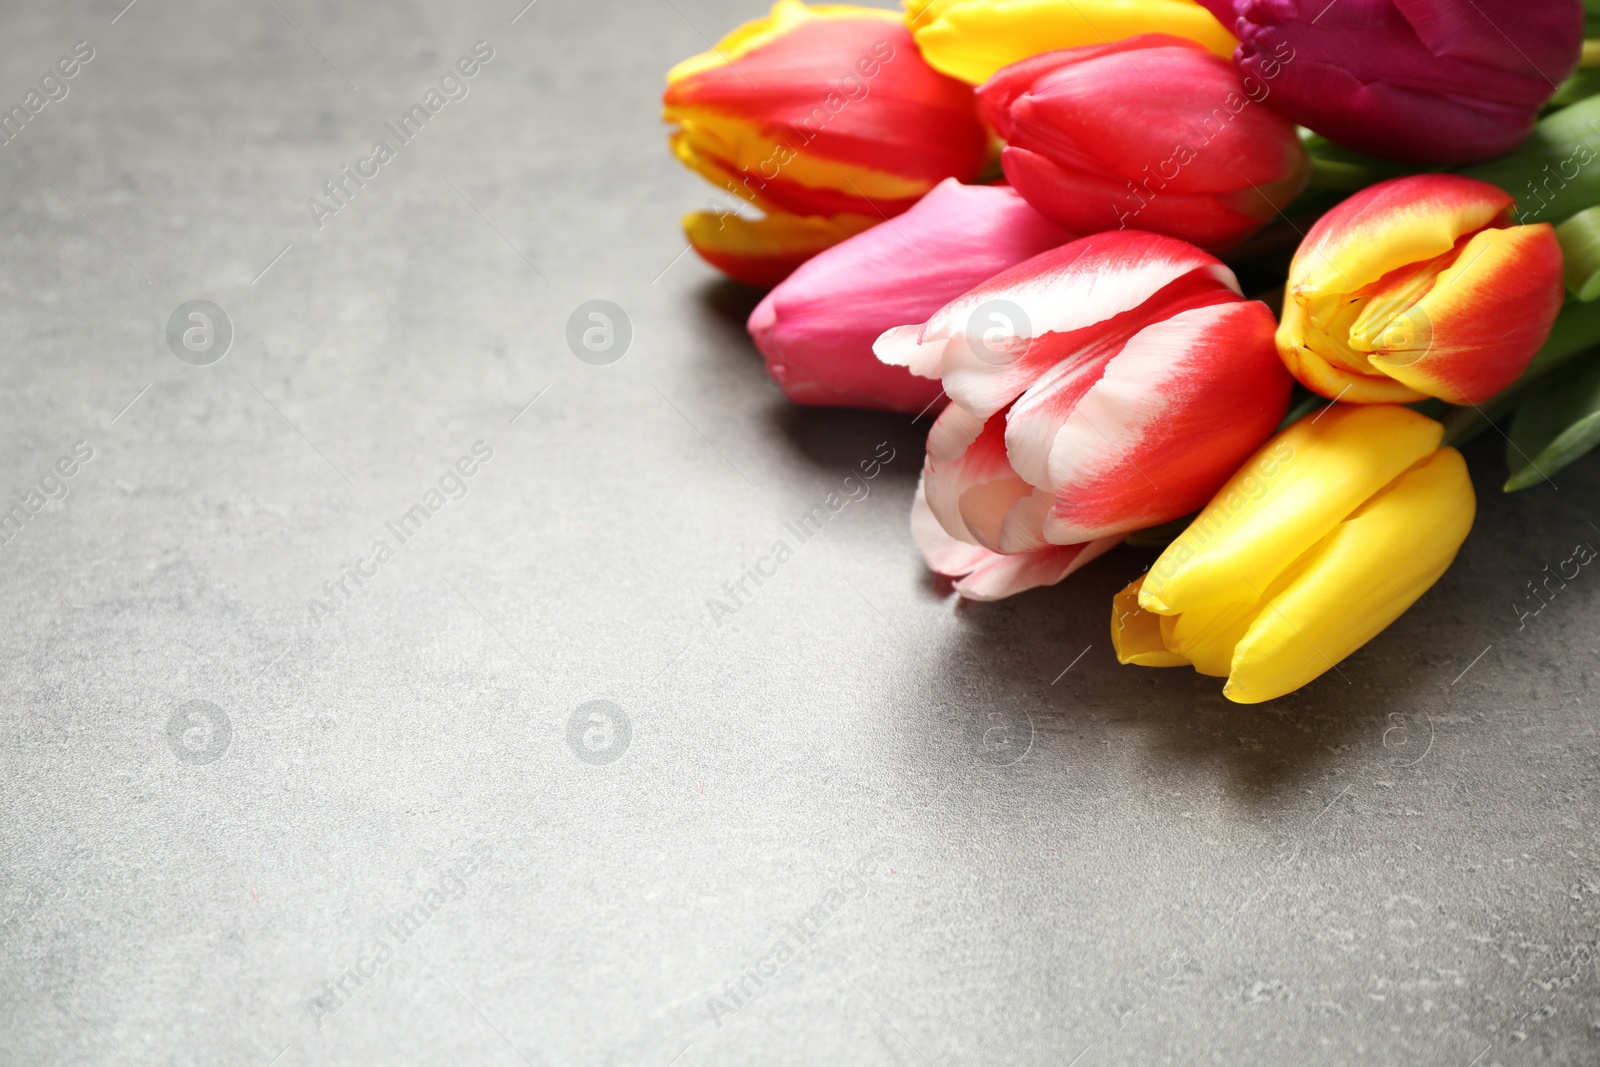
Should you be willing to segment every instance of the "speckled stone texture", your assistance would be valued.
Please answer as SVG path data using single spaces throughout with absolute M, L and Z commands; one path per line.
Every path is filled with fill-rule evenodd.
M 1594 712 L 1600 572 L 1586 567 L 1533 616 L 1530 587 L 1599 533 L 1600 461 L 1511 499 L 1493 435 L 1469 448 L 1482 499 L 1478 527 L 1447 577 L 1382 637 L 1305 691 L 1263 707 L 1227 705 L 1214 678 L 1116 666 L 1107 637 L 1110 597 L 1151 555 L 1121 548 L 1056 589 L 958 609 L 922 570 L 906 531 L 921 433 L 904 418 L 785 405 L 740 328 L 756 298 L 687 255 L 675 221 L 713 193 L 667 154 L 657 101 L 665 68 L 763 8 L 750 0 L 351 2 L 303 0 L 43 0 L 0 7 L 0 104 L 15 105 L 81 40 L 94 54 L 0 153 L 1 504 L 56 494 L 0 548 L 5 735 L 0 764 L 0 1062 L 9 1065 L 635 1065 L 1574 1064 L 1600 1059 L 1600 864 Z M 307 207 L 482 40 L 493 56 L 333 214 Z M 633 333 L 622 360 L 591 366 L 568 351 L 568 318 L 590 299 L 619 304 Z M 234 334 L 219 362 L 201 331 L 187 361 L 168 347 L 168 316 L 192 299 L 220 306 Z M 802 545 L 788 528 L 876 453 L 890 455 L 869 489 Z M 730 613 L 707 605 L 781 539 L 794 554 Z

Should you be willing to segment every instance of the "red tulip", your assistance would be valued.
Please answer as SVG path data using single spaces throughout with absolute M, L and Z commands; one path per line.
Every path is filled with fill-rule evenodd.
M 1068 230 L 1083 234 L 1118 229 L 1140 229 L 1177 237 L 1217 252 L 1236 244 L 1270 219 L 1304 188 L 1310 173 L 1309 159 L 1291 124 L 1258 102 L 1233 65 L 1185 39 L 1151 33 L 1115 43 L 1048 52 L 1006 67 L 977 90 L 985 113 L 1007 143 L 1001 161 L 1009 181 L 1031 204 Z
M 1578 64 L 1584 33 L 1584 5 L 1576 0 L 1276 0 L 1200 0 L 1242 40 L 1234 56 L 1245 76 L 1272 80 L 1269 107 L 1335 141 L 1372 155 L 1429 164 L 1452 164 L 1488 158 L 1511 149 L 1528 135 L 1541 107 Z
M 930 568 L 960 578 L 956 591 L 975 599 L 993 599 L 1054 582 L 1116 543 L 1127 532 L 1178 518 L 1200 508 L 1279 424 L 1287 407 L 1291 383 L 1272 345 L 1274 318 L 1263 303 L 1244 300 L 1228 267 L 1191 245 L 1145 232 L 1113 232 L 1089 236 L 1016 265 L 942 307 L 924 323 L 887 331 L 874 346 L 881 360 L 941 381 L 952 400 L 931 430 L 912 528 Z
M 881 333 L 900 323 L 923 320 L 949 301 L 1001 271 L 1072 238 L 1033 209 L 1010 187 L 963 185 L 949 178 L 893 223 L 879 225 L 815 256 L 769 293 L 751 315 L 747 326 L 774 379 L 791 400 L 805 404 L 853 406 L 916 413 L 927 409 L 943 392 L 939 384 L 876 360 L 871 346 Z
M 724 211 L 691 213 L 683 220 L 690 241 L 707 260 L 731 275 L 754 284 L 773 285 L 807 257 L 908 208 L 945 178 L 974 179 L 984 165 L 989 143 L 969 87 L 932 69 L 923 61 L 898 13 L 848 5 L 807 6 L 797 0 L 778 0 L 768 15 L 730 32 L 711 50 L 681 62 L 670 71 L 663 99 L 665 119 L 678 125 L 671 139 L 673 151 L 684 163 L 727 192 L 767 214 L 754 220 Z

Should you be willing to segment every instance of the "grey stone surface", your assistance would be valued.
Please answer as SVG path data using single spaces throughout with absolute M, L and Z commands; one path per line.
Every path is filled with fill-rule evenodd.
M 1513 604 L 1596 528 L 1597 462 L 1508 500 L 1496 441 L 1473 446 L 1482 516 L 1455 568 L 1414 610 L 1334 674 L 1271 706 L 1230 707 L 1214 678 L 1116 667 L 1107 640 L 1110 595 L 1150 557 L 1121 549 L 1057 589 L 956 609 L 921 569 L 905 529 L 920 440 L 904 418 L 786 406 L 739 329 L 754 299 L 687 255 L 675 220 L 709 192 L 666 154 L 656 103 L 664 68 L 761 8 L 743 0 L 537 1 L 392 3 L 43 1 L 0 5 L 0 102 L 9 107 L 81 39 L 95 56 L 0 154 L 1 488 L 9 508 L 80 443 L 94 455 L 2 552 L 5 737 L 0 754 L 0 1062 L 7 1064 L 678 1064 L 1540 1064 L 1597 1060 L 1600 740 L 1593 728 L 1600 578 L 1586 569 L 1521 628 Z M 482 39 L 494 58 L 320 230 L 305 203 Z M 895 454 L 876 480 L 733 615 L 712 622 L 710 598 L 883 443 Z M 568 315 L 587 300 L 615 301 L 633 325 L 625 358 L 591 366 L 566 348 Z M 167 318 L 188 300 L 214 301 L 234 328 L 224 358 L 200 367 L 168 350 Z M 481 443 L 493 456 L 403 545 L 386 530 Z M 326 619 L 308 607 L 349 566 L 374 572 Z

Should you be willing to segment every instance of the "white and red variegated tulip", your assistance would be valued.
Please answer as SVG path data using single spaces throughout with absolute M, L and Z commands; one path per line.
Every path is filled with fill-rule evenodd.
M 970 599 L 991 600 L 1057 581 L 1115 545 L 1127 532 L 1181 518 L 1201 507 L 1282 421 L 1293 383 L 1276 356 L 1273 315 L 1262 302 L 1245 300 L 1230 269 L 1202 250 L 1172 238 L 1132 230 L 1088 236 L 1034 257 L 989 279 L 934 313 L 925 323 L 889 329 L 874 345 L 880 360 L 941 381 L 952 402 L 932 427 L 912 523 L 915 540 L 932 570 L 957 578 L 956 591 Z

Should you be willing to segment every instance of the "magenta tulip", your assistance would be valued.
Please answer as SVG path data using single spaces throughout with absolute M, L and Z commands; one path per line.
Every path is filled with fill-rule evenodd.
M 768 294 L 749 317 L 748 328 L 772 375 L 788 398 L 802 404 L 862 407 L 913 413 L 921 412 L 943 395 L 939 383 L 912 375 L 906 368 L 884 365 L 873 354 L 873 344 L 887 328 L 922 321 L 944 304 L 1001 271 L 1071 239 L 1070 235 L 1043 217 L 1007 186 L 965 186 L 952 179 L 942 182 L 903 215 L 865 231 L 811 258 Z
M 1348 147 L 1377 156 L 1428 164 L 1452 164 L 1487 158 L 1509 150 L 1528 134 L 1541 107 L 1578 63 L 1585 30 L 1582 0 L 1278 0 L 1199 0 L 1242 41 L 1234 56 L 1243 73 L 1271 89 L 1266 103 L 1286 117 Z

